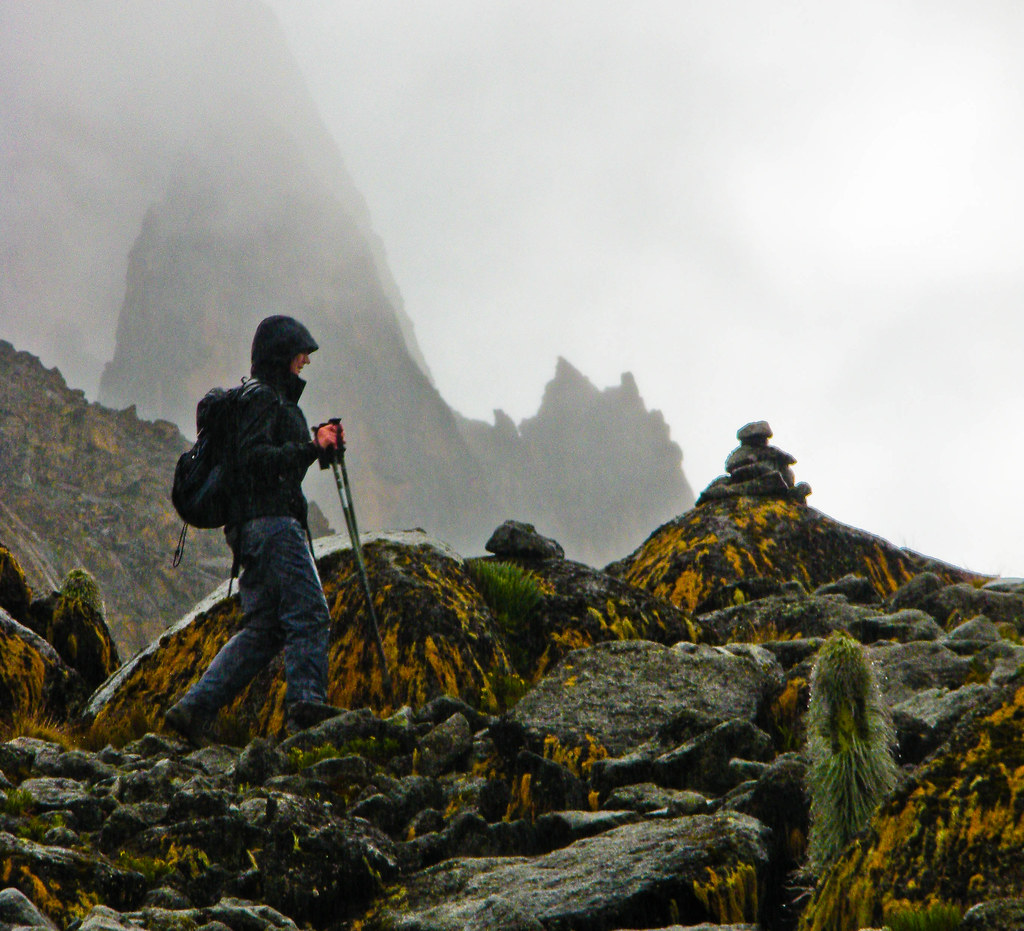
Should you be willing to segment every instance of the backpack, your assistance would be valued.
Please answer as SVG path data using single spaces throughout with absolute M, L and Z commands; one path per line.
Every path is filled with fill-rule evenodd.
M 229 389 L 213 388 L 198 402 L 196 415 L 197 437 L 195 444 L 179 457 L 174 471 L 171 499 L 175 509 L 184 522 L 172 565 L 177 566 L 181 561 L 188 525 L 205 530 L 224 526 L 229 522 L 237 484 L 234 457 L 237 450 L 237 403 L 243 392 L 255 382 L 250 381 Z

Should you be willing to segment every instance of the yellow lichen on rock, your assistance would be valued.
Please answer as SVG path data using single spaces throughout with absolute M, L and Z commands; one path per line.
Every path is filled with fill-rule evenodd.
M 42 655 L 26 640 L 0 627 L 0 718 L 9 721 L 17 714 L 37 713 L 43 707 L 48 664 Z
M 927 567 L 948 582 L 976 579 L 973 574 L 929 562 L 868 533 L 845 525 L 791 498 L 739 497 L 705 502 L 656 530 L 635 553 L 622 562 L 624 579 L 691 612 L 726 606 L 714 599 L 743 582 L 758 578 L 778 585 L 795 579 L 810 589 L 853 573 L 867 578 L 881 597 L 887 597 L 906 581 Z
M 756 869 L 751 865 L 743 863 L 721 874 L 711 868 L 705 868 L 706 879 L 692 881 L 695 895 L 708 911 L 714 923 L 723 924 L 753 923 L 757 921 L 759 897 Z
M 936 902 L 951 903 L 965 909 L 983 900 L 1015 895 L 1024 879 L 1019 853 L 1024 840 L 1024 825 L 1019 813 L 1024 807 L 1024 743 L 1019 739 L 1024 725 L 1024 690 L 1018 689 L 1000 708 L 958 735 L 945 751 L 929 761 L 876 814 L 867 831 L 854 840 L 837 862 L 822 878 L 800 922 L 800 931 L 854 931 L 865 924 L 879 923 L 895 902 L 924 906 Z

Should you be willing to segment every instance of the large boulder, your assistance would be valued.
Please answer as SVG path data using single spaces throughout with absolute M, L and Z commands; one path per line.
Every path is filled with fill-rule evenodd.
M 600 644 L 570 653 L 509 712 L 494 731 L 506 753 L 523 744 L 541 753 L 554 740 L 564 748 L 584 748 L 593 759 L 628 754 L 668 730 L 680 719 L 699 718 L 706 727 L 736 718 L 755 719 L 782 684 L 781 668 L 766 650 L 743 643 L 720 648 L 683 642 L 671 647 L 640 640 Z
M 0 720 L 9 723 L 16 718 L 63 721 L 79 706 L 88 693 L 79 675 L 64 662 L 53 647 L 33 631 L 14 620 L 6 611 L 0 608 Z
M 768 831 L 761 823 L 743 814 L 724 813 L 627 824 L 537 858 L 481 858 L 448 860 L 393 888 L 365 918 L 362 926 L 369 931 L 398 927 L 410 931 L 460 931 L 468 927 L 536 928 L 523 922 L 530 916 L 544 928 L 572 928 L 584 931 L 623 927 L 663 927 L 673 922 L 726 924 L 757 921 L 764 889 Z M 499 902 L 503 918 L 496 924 L 483 923 L 482 915 L 494 913 Z
M 789 496 L 776 497 L 740 496 L 710 499 L 658 528 L 634 553 L 614 566 L 614 571 L 627 581 L 668 600 L 688 611 L 699 614 L 778 590 L 782 585 L 795 579 L 809 591 L 854 573 L 868 579 L 880 596 L 889 597 L 904 583 L 929 568 L 948 584 L 981 580 L 978 576 L 953 566 L 943 566 L 861 530 L 843 524 Z
M 32 904 L 62 926 L 66 926 L 78 913 L 83 903 L 94 903 L 101 900 L 121 909 L 138 902 L 144 889 L 144 878 L 137 872 L 114 865 L 104 857 L 63 847 L 40 843 L 0 831 L 0 873 L 4 878 L 5 885 L 18 890 L 31 900 Z
M 530 680 L 535 680 L 571 651 L 610 641 L 643 640 L 669 645 L 682 641 L 700 640 L 703 634 L 687 614 L 669 601 L 651 594 L 605 572 L 574 561 L 556 557 L 540 558 L 519 557 L 505 559 L 530 573 L 538 584 L 540 598 L 528 622 L 510 644 L 511 650 Z
M 420 531 L 364 537 L 363 550 L 393 688 L 389 695 L 385 690 L 359 573 L 347 538 L 336 536 L 317 541 L 316 556 L 331 613 L 328 699 L 342 708 L 369 707 L 384 711 L 405 704 L 419 706 L 445 693 L 478 704 L 490 674 L 511 674 L 499 628 L 465 571 L 462 558 Z M 129 727 L 143 708 L 149 725 L 199 678 L 222 645 L 237 630 L 242 618 L 237 596 L 227 597 L 226 582 L 187 616 L 118 671 L 91 699 L 85 714 L 98 727 L 114 731 Z M 276 734 L 283 729 L 285 686 L 282 658 L 278 656 L 225 711 L 225 718 L 253 733 Z

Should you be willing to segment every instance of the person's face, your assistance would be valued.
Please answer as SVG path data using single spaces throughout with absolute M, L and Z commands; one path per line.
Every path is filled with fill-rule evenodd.
M 310 355 L 307 353 L 300 353 L 294 357 L 290 365 L 290 370 L 292 374 L 299 375 L 304 367 L 310 363 Z

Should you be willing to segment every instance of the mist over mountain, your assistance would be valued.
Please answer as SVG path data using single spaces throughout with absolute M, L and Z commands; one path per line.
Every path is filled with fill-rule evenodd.
M 435 389 L 364 204 L 315 109 L 272 15 L 256 0 L 222 0 L 200 4 L 144 2 L 129 5 L 103 0 L 98 3 L 14 3 L 0 12 L 4 122 L 16 144 L 3 158 L 12 222 L 3 233 L 0 335 L 61 368 L 69 383 L 83 386 L 111 408 L 136 407 L 141 417 L 168 419 L 191 435 L 196 400 L 211 386 L 232 384 L 248 373 L 249 342 L 258 320 L 270 313 L 290 313 L 305 321 L 320 342 L 302 404 L 312 422 L 339 415 L 345 421 L 361 522 L 367 528 L 422 526 L 468 552 L 479 552 L 491 529 L 509 516 L 527 520 L 558 536 L 569 554 L 601 562 L 624 554 L 652 527 L 693 504 L 678 451 L 660 414 L 646 410 L 631 375 L 618 388 L 600 392 L 566 362 L 560 362 L 537 415 L 517 426 L 499 412 L 493 425 L 458 417 Z M 329 516 L 339 511 L 328 475 L 318 474 L 307 487 Z

